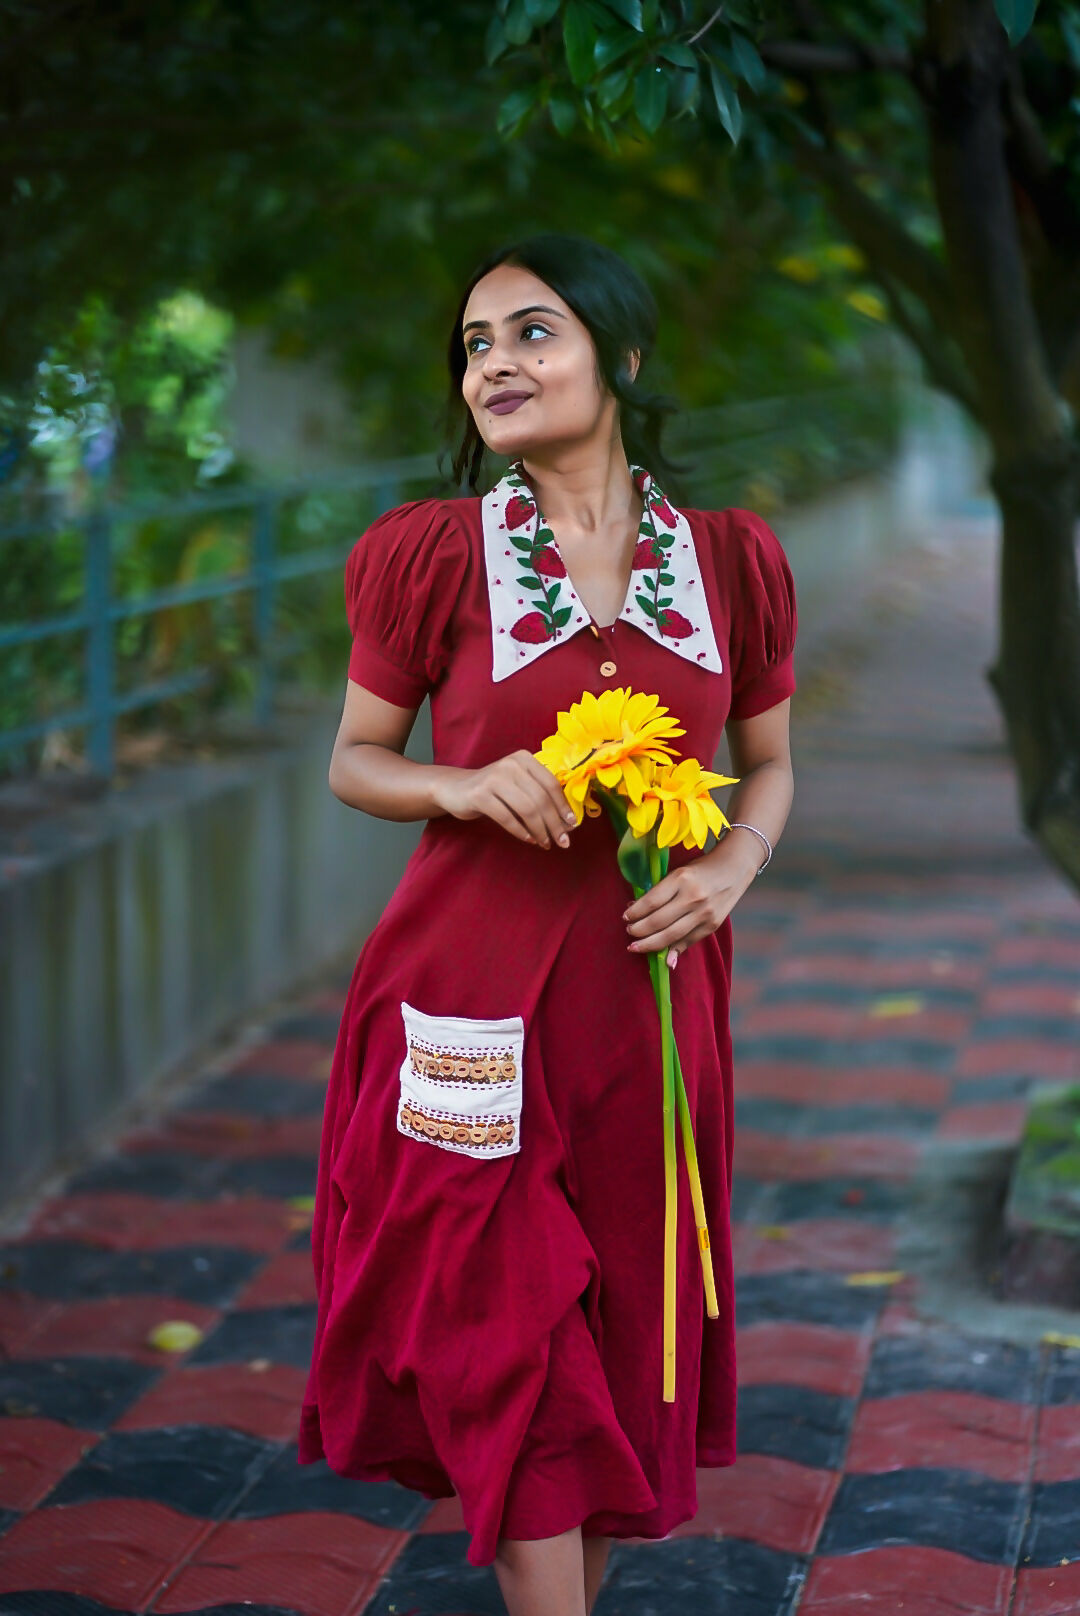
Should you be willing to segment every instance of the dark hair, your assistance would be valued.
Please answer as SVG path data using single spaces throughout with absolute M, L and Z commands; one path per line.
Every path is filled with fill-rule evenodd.
M 528 269 L 559 295 L 588 329 L 595 345 L 601 379 L 618 401 L 620 432 L 629 463 L 643 464 L 666 490 L 686 467 L 668 460 L 660 441 L 664 417 L 679 410 L 677 399 L 642 391 L 640 376 L 655 343 L 658 321 L 657 305 L 645 281 L 616 251 L 576 234 L 540 233 L 493 249 L 474 270 L 458 304 L 447 352 L 450 380 L 445 413 L 446 435 L 452 439 L 464 420 L 464 431 L 452 456 L 453 482 L 478 493 L 486 447 L 461 392 L 468 359 L 462 337 L 462 322 L 470 294 L 479 280 L 500 263 L 513 264 Z M 640 353 L 638 376 L 632 379 L 628 364 L 629 353 L 636 348 Z

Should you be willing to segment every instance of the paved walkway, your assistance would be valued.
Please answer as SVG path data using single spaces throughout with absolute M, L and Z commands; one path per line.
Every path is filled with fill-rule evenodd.
M 616 1544 L 596 1616 L 859 1616 L 1064 1616 L 1080 1608 L 1080 1350 L 1043 1339 L 1057 1319 L 1003 1309 L 964 1252 L 955 1178 L 974 1183 L 1006 1158 L 1030 1079 L 1080 1076 L 1080 911 L 1016 826 L 1012 775 L 981 673 L 992 652 L 991 533 L 942 523 L 933 549 L 907 557 L 878 601 L 863 602 L 835 653 L 802 681 L 795 704 L 797 804 L 773 864 L 735 914 L 739 1110 L 736 1195 L 740 1324 L 740 1459 L 733 1469 L 700 1472 L 698 1517 L 661 1544 Z M 99 1616 L 115 1611 L 237 1616 L 482 1616 L 503 1611 L 491 1568 L 469 1568 L 455 1499 L 434 1506 L 395 1485 L 361 1485 L 297 1463 L 292 1441 L 314 1325 L 308 1229 L 323 1091 L 351 960 L 342 976 L 253 1030 L 158 1119 L 40 1203 L 0 1251 L 0 1616 Z M 147 1333 L 179 1318 L 204 1332 L 186 1356 L 154 1350 Z

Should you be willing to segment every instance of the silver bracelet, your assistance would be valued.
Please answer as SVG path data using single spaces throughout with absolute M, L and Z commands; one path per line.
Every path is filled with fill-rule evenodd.
M 728 829 L 745 828 L 751 830 L 764 844 L 767 856 L 759 868 L 757 874 L 762 873 L 771 859 L 773 850 L 772 846 L 765 834 L 756 827 L 745 822 L 730 822 Z

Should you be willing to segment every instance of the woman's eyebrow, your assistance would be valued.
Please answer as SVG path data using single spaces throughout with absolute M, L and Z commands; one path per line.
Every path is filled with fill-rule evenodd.
M 560 318 L 567 317 L 559 311 L 544 305 L 532 305 L 513 312 L 506 316 L 503 323 L 510 323 L 529 313 L 542 312 L 554 315 Z M 463 327 L 462 335 L 475 327 L 489 327 L 491 322 L 484 320 L 474 320 L 466 323 Z

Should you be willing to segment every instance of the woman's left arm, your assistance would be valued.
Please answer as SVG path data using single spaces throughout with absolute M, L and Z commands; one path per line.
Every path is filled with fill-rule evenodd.
M 669 872 L 657 885 L 631 904 L 624 913 L 632 951 L 644 953 L 668 949 L 670 965 L 691 944 L 716 931 L 754 879 L 765 855 L 762 843 L 753 832 L 741 827 L 727 831 L 711 850 Z M 789 737 L 790 697 L 749 719 L 729 720 L 726 728 L 733 769 L 739 781 L 727 803 L 726 818 L 756 825 L 775 848 L 789 815 L 794 789 Z

